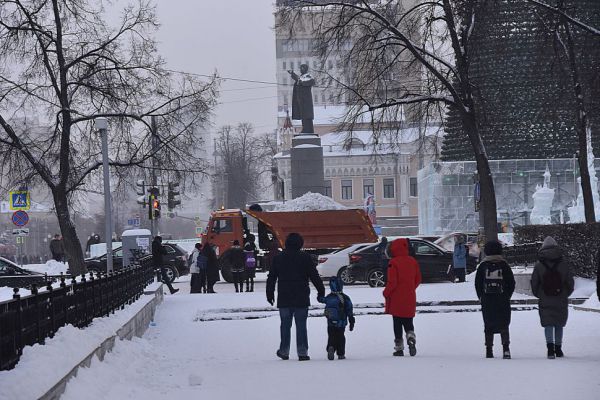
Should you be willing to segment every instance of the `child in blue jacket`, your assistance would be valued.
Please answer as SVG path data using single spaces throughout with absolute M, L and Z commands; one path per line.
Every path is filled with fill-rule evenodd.
M 345 328 L 349 321 L 349 329 L 351 332 L 354 328 L 355 320 L 353 312 L 353 305 L 350 297 L 342 292 L 343 282 L 336 277 L 332 277 L 329 282 L 331 293 L 324 297 L 318 298 L 318 301 L 325 304 L 325 313 L 328 323 L 328 333 L 327 354 L 328 360 L 333 360 L 336 352 L 339 359 L 345 359 Z

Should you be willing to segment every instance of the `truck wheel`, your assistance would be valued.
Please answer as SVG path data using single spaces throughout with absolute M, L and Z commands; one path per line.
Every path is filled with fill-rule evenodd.
M 384 272 L 380 269 L 373 269 L 368 273 L 367 277 L 367 281 L 370 287 L 384 287 L 385 285 L 385 279 Z
M 224 281 L 225 281 L 228 283 L 233 283 L 233 276 L 231 270 L 232 269 L 228 266 L 221 266 L 220 271 L 221 271 L 221 275 Z
M 340 279 L 344 285 L 350 285 L 354 283 L 355 281 L 354 277 L 351 274 L 348 268 L 349 267 L 342 267 L 338 272 L 337 277 L 338 275 L 338 279 Z

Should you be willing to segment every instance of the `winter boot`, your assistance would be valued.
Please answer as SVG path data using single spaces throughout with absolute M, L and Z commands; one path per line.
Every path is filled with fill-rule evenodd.
M 555 351 L 555 347 L 554 343 L 547 343 L 547 358 L 550 359 L 555 359 L 556 355 Z
M 410 356 L 414 356 L 417 354 L 416 343 L 416 336 L 414 331 L 410 331 L 408 332 L 407 333 L 407 344 L 408 342 L 409 352 Z
M 276 355 L 283 360 L 287 360 L 289 359 L 289 355 L 283 353 L 279 350 L 277 350 Z
M 488 346 L 490 345 L 486 346 L 486 358 L 494 358 L 493 351 L 493 346 Z
M 335 352 L 335 348 L 332 346 L 328 346 L 327 351 L 327 356 L 328 360 L 334 360 Z
M 338 355 L 338 359 L 340 360 L 344 360 L 346 358 L 345 355 Z
M 564 357 L 564 354 L 562 350 L 562 345 L 555 345 L 555 354 L 557 358 L 561 358 Z
M 394 343 L 395 343 L 393 356 L 404 356 L 403 347 L 404 349 L 402 337 L 399 339 L 395 339 Z
M 509 345 L 503 345 L 503 359 L 511 359 L 511 355 L 509 347 Z

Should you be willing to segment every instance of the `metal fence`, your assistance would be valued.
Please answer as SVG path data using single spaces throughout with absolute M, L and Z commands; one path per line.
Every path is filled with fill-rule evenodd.
M 39 292 L 35 285 L 31 287 L 31 295 L 20 297 L 18 288 L 14 289 L 13 299 L 0 303 L 0 370 L 12 369 L 18 362 L 24 347 L 35 343 L 44 344 L 46 338 L 52 338 L 60 327 L 70 324 L 79 328 L 85 327 L 91 323 L 92 319 L 109 315 L 140 298 L 145 287 L 154 280 L 154 270 L 150 262 L 123 269 L 111 274 L 91 273 L 83 275 L 78 279 L 61 276 L 59 289 L 48 284 L 45 291 Z

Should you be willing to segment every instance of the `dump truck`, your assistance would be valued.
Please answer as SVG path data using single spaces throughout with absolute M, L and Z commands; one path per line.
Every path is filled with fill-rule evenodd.
M 375 242 L 379 239 L 366 213 L 359 209 L 310 211 L 287 211 L 283 212 L 271 211 L 267 212 L 262 210 L 259 206 L 253 205 L 248 210 L 234 209 L 225 209 L 212 212 L 207 226 L 202 236 L 202 244 L 210 243 L 216 249 L 217 255 L 222 256 L 232 245 L 236 239 L 242 247 L 249 241 L 258 242 L 257 251 L 257 271 L 268 271 L 272 257 L 279 248 L 284 248 L 285 239 L 289 233 L 296 232 L 302 235 L 304 239 L 304 249 L 315 256 L 357 243 Z M 225 281 L 232 282 L 232 274 L 228 266 L 220 262 L 221 275 Z

